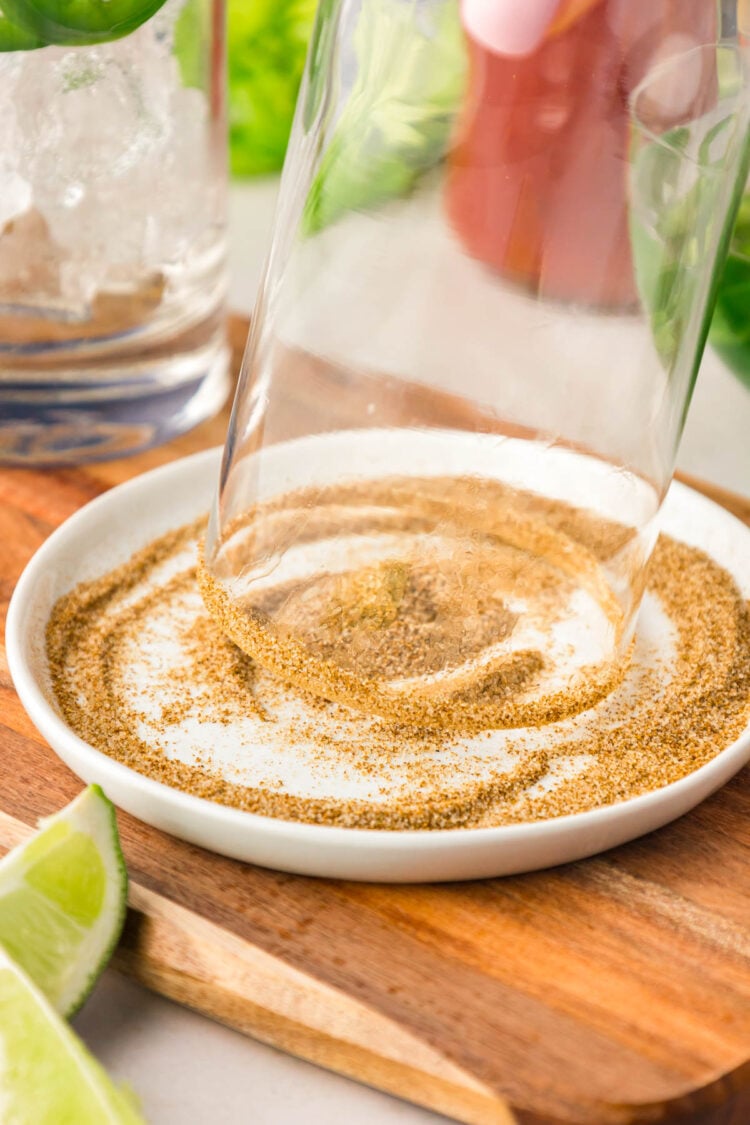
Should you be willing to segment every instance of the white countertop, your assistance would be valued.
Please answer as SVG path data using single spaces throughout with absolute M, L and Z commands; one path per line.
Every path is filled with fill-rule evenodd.
M 299 1120 L 308 1125 L 327 1125 L 336 1120 L 366 1125 L 436 1125 L 447 1120 L 292 1058 L 220 1026 L 149 993 L 109 971 L 74 1024 L 112 1074 L 130 1083 L 140 1096 L 146 1118 L 153 1125 L 291 1125 Z M 681 469 L 742 493 L 750 494 L 750 393 L 708 352 L 699 378 L 678 461 Z M 232 306 L 250 312 L 262 269 L 276 194 L 276 180 L 268 180 L 233 189 L 231 204 Z

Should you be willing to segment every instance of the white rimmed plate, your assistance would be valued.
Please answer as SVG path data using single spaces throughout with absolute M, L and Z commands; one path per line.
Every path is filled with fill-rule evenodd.
M 108 757 L 76 736 L 59 715 L 51 699 L 44 646 L 45 624 L 57 598 L 81 581 L 95 577 L 127 559 L 137 549 L 170 528 L 189 521 L 210 507 L 222 452 L 216 448 L 156 469 L 105 494 L 76 513 L 45 542 L 26 568 L 11 601 L 6 634 L 9 665 L 19 696 L 41 734 L 69 767 L 86 782 L 98 782 L 119 806 L 153 826 L 227 856 L 301 874 L 388 882 L 435 881 L 490 877 L 527 871 L 572 861 L 636 838 L 679 817 L 716 790 L 750 760 L 750 726 L 734 744 L 719 749 L 715 758 L 688 776 L 660 790 L 612 806 L 546 821 L 504 827 L 431 831 L 380 831 L 319 826 L 258 816 L 193 797 L 144 776 Z M 681 484 L 672 485 L 660 524 L 673 537 L 702 548 L 734 576 L 746 596 L 750 596 L 750 530 L 721 508 Z

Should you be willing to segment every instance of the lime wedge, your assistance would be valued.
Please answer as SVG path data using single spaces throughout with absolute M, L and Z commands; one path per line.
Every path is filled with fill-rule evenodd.
M 43 41 L 37 36 L 11 23 L 0 10 L 0 52 L 8 52 L 35 49 L 44 45 Z
M 0 948 L 0 1120 L 6 1125 L 60 1125 L 65 1121 L 77 1125 L 143 1125 L 143 1120 L 135 1107 L 131 1093 L 115 1086 L 102 1068 L 22 970 Z
M 166 0 L 2 0 L 2 10 L 11 22 L 48 44 L 69 45 L 86 45 L 109 41 L 127 35 L 151 17 Z
M 38 832 L 31 840 L 8 853 L 0 863 L 0 945 L 26 972 L 51 1003 L 62 1015 L 69 1016 L 83 1003 L 108 960 L 120 934 L 126 911 L 127 876 L 118 838 L 114 808 L 98 786 L 92 785 L 58 814 L 42 821 Z M 2 1071 L 2 1055 L 0 1051 L 0 1075 Z

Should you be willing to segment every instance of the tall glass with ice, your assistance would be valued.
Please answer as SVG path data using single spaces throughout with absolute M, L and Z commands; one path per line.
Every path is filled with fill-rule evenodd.
M 0 459 L 6 463 L 61 463 L 116 456 L 154 444 L 188 428 L 219 408 L 228 390 L 227 351 L 224 338 L 226 177 L 224 91 L 224 0 L 7 0 L 0 16 Z
M 454 0 L 335 0 L 320 7 L 284 179 L 274 245 L 239 387 L 201 577 L 205 602 L 231 638 L 261 664 L 309 694 L 410 726 L 476 730 L 546 725 L 591 707 L 618 683 L 628 663 L 648 563 L 708 325 L 716 280 L 746 170 L 749 103 L 742 53 L 717 44 L 716 6 L 701 0 L 595 1 L 539 5 L 548 13 L 531 38 L 488 41 Z

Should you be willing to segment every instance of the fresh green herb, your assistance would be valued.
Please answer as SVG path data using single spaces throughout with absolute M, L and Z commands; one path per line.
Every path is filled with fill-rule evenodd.
M 742 197 L 729 254 L 719 281 L 716 305 L 710 331 L 709 340 L 718 353 L 736 375 L 750 388 L 750 193 Z
M 466 62 L 458 5 L 451 0 L 429 9 L 397 0 L 364 0 L 353 39 L 357 68 L 356 79 L 337 122 L 308 195 L 303 222 L 307 234 L 320 230 L 348 210 L 374 207 L 391 198 L 410 192 L 422 174 L 442 159 L 464 86 Z
M 690 128 L 679 128 L 637 150 L 632 164 L 630 231 L 637 286 L 643 305 L 650 317 L 654 344 L 667 371 L 674 370 L 682 353 L 691 361 L 690 385 L 694 385 L 717 294 L 721 311 L 716 331 L 727 344 L 732 321 L 739 326 L 739 309 L 750 289 L 750 273 L 725 263 L 731 231 L 750 157 L 750 140 L 722 136 L 732 123 L 732 114 L 719 120 L 698 143 L 694 152 L 689 152 Z M 736 182 L 728 187 L 723 172 L 728 145 L 742 144 Z M 750 250 L 750 206 L 746 218 L 746 245 Z M 704 265 L 709 258 L 715 266 L 707 278 Z M 704 314 L 698 324 L 694 319 L 697 305 Z M 733 191 L 732 199 L 725 199 L 725 191 Z M 750 344 L 750 330 L 745 335 Z

